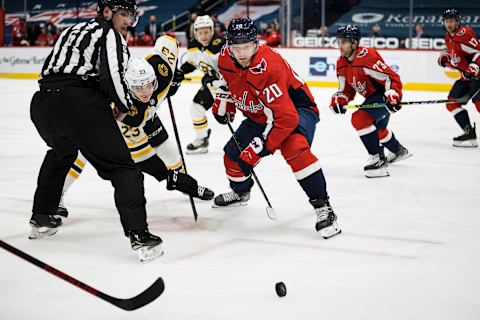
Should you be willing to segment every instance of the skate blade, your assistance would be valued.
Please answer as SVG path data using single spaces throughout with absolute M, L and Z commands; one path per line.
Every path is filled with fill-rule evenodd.
M 153 247 L 141 247 L 135 250 L 136 253 L 141 262 L 146 262 L 151 261 L 163 255 L 164 251 L 161 245 L 162 244 L 159 244 Z
M 244 202 L 240 202 L 232 203 L 233 204 L 223 206 L 217 205 L 214 203 L 212 204 L 212 208 L 230 208 L 244 206 L 248 205 L 248 201 Z
M 388 157 L 387 156 L 387 160 L 389 164 L 394 163 L 401 161 L 405 159 L 407 159 L 413 156 L 413 154 L 412 153 L 408 153 L 408 154 L 401 156 L 396 157 L 388 159 Z
M 478 147 L 478 145 L 477 140 L 468 140 L 464 141 L 453 141 L 452 145 L 455 147 L 467 147 L 465 148 L 472 147 Z
M 32 227 L 32 229 L 29 236 L 29 239 L 38 239 L 50 236 L 55 234 L 58 230 L 58 228 L 38 227 Z
M 267 206 L 266 211 L 268 218 L 274 221 L 278 221 L 278 218 L 273 208 L 272 207 L 268 207 Z
M 208 148 L 200 148 L 196 150 L 188 150 L 188 148 L 185 152 L 185 153 L 190 155 L 197 154 L 201 154 L 208 153 Z
M 388 177 L 389 175 L 389 173 L 386 168 L 378 168 L 380 169 L 369 170 L 365 170 L 365 175 L 367 178 L 371 178 Z
M 328 239 L 334 237 L 334 236 L 339 234 L 342 232 L 337 223 L 335 221 L 331 226 L 323 228 L 324 229 L 319 230 L 320 234 L 324 239 Z

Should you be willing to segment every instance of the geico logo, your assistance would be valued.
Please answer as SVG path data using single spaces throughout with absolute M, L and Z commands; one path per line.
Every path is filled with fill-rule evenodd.
M 302 47 L 319 48 L 317 47 L 326 48 L 334 48 L 336 47 L 335 42 L 336 38 L 334 37 L 294 37 L 292 45 L 295 47 Z
M 292 45 L 295 47 L 326 48 L 337 48 L 336 41 L 336 37 L 294 37 Z M 390 37 L 385 38 L 383 37 L 377 37 L 375 38 L 362 38 L 360 43 L 363 46 L 383 49 L 384 48 L 393 49 L 399 48 L 400 42 L 398 38 Z
M 376 37 L 372 38 L 362 38 L 360 42 L 361 45 L 366 47 L 377 48 L 383 48 L 394 49 L 399 48 L 400 43 L 398 38 L 389 37 L 387 38 L 379 37 Z
M 445 40 L 442 38 L 412 38 L 412 40 L 410 43 L 410 39 L 406 39 L 406 40 L 405 44 L 406 48 L 419 49 L 427 49 L 442 50 L 446 48 L 445 44 Z

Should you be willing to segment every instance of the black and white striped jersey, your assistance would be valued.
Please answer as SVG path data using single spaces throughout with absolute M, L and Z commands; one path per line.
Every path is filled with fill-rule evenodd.
M 130 54 L 125 41 L 120 34 L 113 29 L 110 24 L 101 18 L 97 18 L 90 21 L 77 24 L 66 29 L 61 33 L 52 50 L 46 60 L 41 73 L 41 79 L 54 74 L 68 74 L 95 78 L 100 80 L 100 87 L 107 96 L 110 102 L 114 102 L 118 109 L 124 113 L 128 112 L 132 104 L 127 86 L 124 80 L 123 75 L 127 65 Z

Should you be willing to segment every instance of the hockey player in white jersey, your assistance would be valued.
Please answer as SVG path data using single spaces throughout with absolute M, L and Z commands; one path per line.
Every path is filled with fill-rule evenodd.
M 225 43 L 223 39 L 214 34 L 214 21 L 207 15 L 197 17 L 194 23 L 194 33 L 195 37 L 189 43 L 185 61 L 180 68 L 185 74 L 191 73 L 197 69 L 203 73 L 202 86 L 196 94 L 190 107 L 190 112 L 196 137 L 194 141 L 187 145 L 186 154 L 204 153 L 208 152 L 209 140 L 211 129 L 208 128 L 208 123 L 206 111 L 210 109 L 214 102 L 214 97 L 209 84 L 216 79 L 214 75 L 218 74 L 218 57 L 221 49 Z

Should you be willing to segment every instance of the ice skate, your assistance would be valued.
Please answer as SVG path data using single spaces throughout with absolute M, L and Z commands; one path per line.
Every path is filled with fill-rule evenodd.
M 364 168 L 365 175 L 367 178 L 388 177 L 389 173 L 387 169 L 388 165 L 388 163 L 383 153 L 380 153 L 375 155 L 371 155 L 367 162 L 367 164 Z
M 214 199 L 214 203 L 212 207 L 216 208 L 217 207 L 231 207 L 246 206 L 248 203 L 249 198 L 250 200 L 250 192 L 246 192 L 241 194 L 236 193 L 235 191 L 231 191 L 231 192 L 224 193 L 219 195 Z
M 212 190 L 206 187 L 200 186 L 198 186 L 197 195 L 193 196 L 201 200 L 203 200 L 208 201 L 213 199 L 215 194 L 214 193 Z
M 474 123 L 474 126 L 468 125 L 464 130 L 464 134 L 461 135 L 453 138 L 453 146 L 458 147 L 478 147 L 477 139 L 476 134 L 476 127 Z
M 64 194 L 63 193 L 61 197 L 56 211 L 54 215 L 55 216 L 61 216 L 67 218 L 69 213 L 65 205 L 63 200 L 64 196 Z
M 313 205 L 315 212 L 317 216 L 317 221 L 315 227 L 316 231 L 319 232 L 324 239 L 327 239 L 341 233 L 341 230 L 338 225 L 336 221 L 337 217 L 333 211 L 333 209 L 329 203 L 328 199 L 325 200 L 321 199 L 310 199 L 310 203 Z
M 53 235 L 58 231 L 58 227 L 62 225 L 62 220 L 52 215 L 47 215 L 33 214 L 31 218 L 29 223 L 32 228 L 31 232 L 28 239 L 37 239 L 42 238 Z
M 154 259 L 163 255 L 164 253 L 163 249 L 161 245 L 162 241 L 160 237 L 150 234 L 148 230 L 134 230 L 129 232 L 129 236 L 132 248 L 136 253 L 140 261 L 150 261 Z
M 211 129 L 208 129 L 207 133 L 207 137 L 200 139 L 195 139 L 192 143 L 188 144 L 186 150 L 186 154 L 195 154 L 208 153 L 209 142 L 209 138 L 211 133 Z
M 387 160 L 388 163 L 392 163 L 400 161 L 408 158 L 412 156 L 413 154 L 408 151 L 404 146 L 399 143 L 398 146 L 398 150 L 394 153 L 390 153 L 386 156 Z

